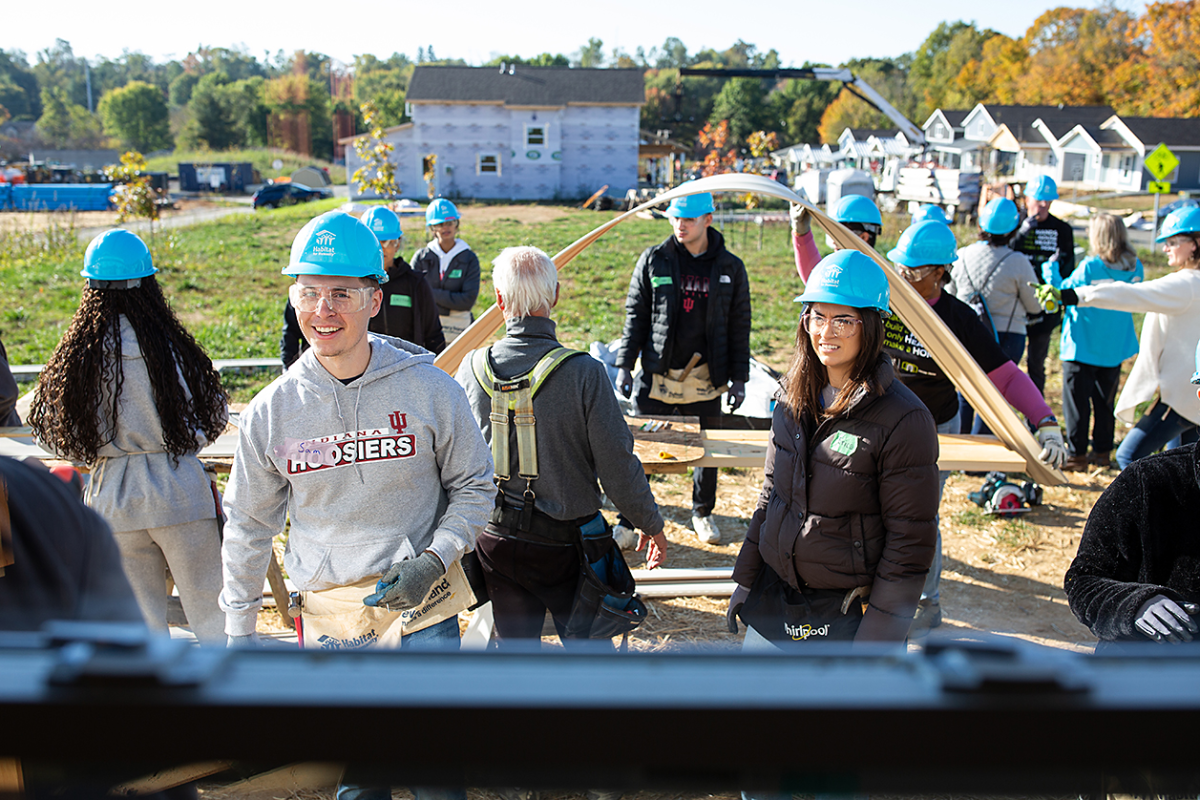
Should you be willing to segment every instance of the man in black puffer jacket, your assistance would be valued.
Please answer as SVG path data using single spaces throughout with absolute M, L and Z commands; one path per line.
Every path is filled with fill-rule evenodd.
M 672 223 L 673 235 L 664 242 L 643 252 L 633 273 L 626 303 L 626 319 L 616 362 L 618 369 L 617 388 L 628 398 L 633 390 L 632 368 L 640 355 L 642 370 L 635 400 L 639 414 L 700 416 L 702 428 L 719 427 L 722 412 L 721 395 L 728 385 L 730 411 L 736 410 L 743 402 L 749 374 L 751 310 L 747 273 L 743 262 L 725 249 L 723 235 L 710 227 L 714 208 L 711 194 L 703 193 L 675 199 L 666 212 Z M 713 544 L 721 538 L 711 518 L 716 498 L 717 469 L 696 467 L 693 472 L 693 527 L 702 542 Z M 669 384 L 656 375 L 674 378 Z M 616 536 L 621 540 L 620 524 Z

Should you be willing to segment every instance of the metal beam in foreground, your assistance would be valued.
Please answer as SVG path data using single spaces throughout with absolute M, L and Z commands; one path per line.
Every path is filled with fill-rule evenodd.
M 802 646 L 806 654 L 618 654 L 591 651 L 446 653 L 392 651 L 328 653 L 274 650 L 228 651 L 90 635 L 85 630 L 70 636 L 0 635 L 0 757 L 20 758 L 28 775 L 122 775 L 196 761 L 231 760 L 269 764 L 303 761 L 347 761 L 393 785 L 430 785 L 701 790 L 759 789 L 891 793 L 1195 793 L 1200 782 L 1193 735 L 1200 716 L 1200 649 L 1150 647 L 1145 655 L 1090 657 L 1006 641 L 933 644 L 924 652 Z M 267 727 L 295 732 L 287 738 L 266 735 Z

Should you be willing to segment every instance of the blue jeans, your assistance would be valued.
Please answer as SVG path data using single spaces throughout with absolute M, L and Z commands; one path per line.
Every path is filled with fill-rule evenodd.
M 1117 450 L 1116 457 L 1118 467 L 1123 470 L 1133 462 L 1150 454 L 1165 446 L 1168 450 L 1196 440 L 1197 425 L 1182 417 L 1159 399 L 1138 422 L 1135 428 L 1126 435 Z
M 942 538 L 940 532 L 940 510 L 936 519 L 937 527 L 937 535 L 934 555 L 922 592 L 921 599 L 938 602 L 939 596 L 940 578 L 942 567 Z M 937 425 L 937 433 L 942 434 L 955 434 L 959 432 L 958 425 L 960 418 L 956 417 L 944 423 Z M 939 470 L 939 508 L 949 472 Z
M 457 615 L 427 628 L 403 636 L 400 650 L 458 650 L 460 638 Z M 335 800 L 391 800 L 391 789 L 386 786 L 369 785 L 369 781 L 360 784 L 356 778 L 354 765 L 349 765 L 337 788 Z M 465 789 L 449 787 L 415 787 L 411 790 L 418 800 L 466 800 L 467 795 Z M 369 776 L 361 775 L 363 779 Z
M 958 431 L 968 431 L 973 434 L 991 434 L 991 432 L 983 422 L 981 418 L 976 418 L 973 409 L 960 393 L 959 398 L 960 410 L 959 417 L 960 421 Z M 998 343 L 1003 353 L 1015 364 L 1019 364 L 1024 353 L 1026 338 L 1025 334 L 1009 333 L 998 333 Z

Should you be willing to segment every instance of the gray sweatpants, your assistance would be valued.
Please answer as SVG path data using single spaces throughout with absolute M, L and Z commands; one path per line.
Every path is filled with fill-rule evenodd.
M 152 631 L 167 633 L 166 611 L 167 601 L 165 573 L 169 566 L 192 631 L 202 644 L 225 645 L 224 614 L 218 607 L 217 599 L 222 586 L 221 551 L 217 520 L 213 518 L 170 526 L 114 533 L 122 558 L 122 563 L 146 622 Z

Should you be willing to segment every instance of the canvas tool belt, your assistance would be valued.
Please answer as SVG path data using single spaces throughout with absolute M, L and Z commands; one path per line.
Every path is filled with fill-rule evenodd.
M 694 367 L 670 370 L 665 375 L 659 374 L 651 375 L 650 398 L 669 404 L 685 404 L 703 402 L 718 397 L 727 390 L 727 386 L 713 387 L 710 378 L 709 365 L 705 363 Z
M 456 561 L 432 586 L 424 601 L 416 607 L 398 612 L 364 605 L 363 599 L 374 592 L 380 576 L 369 577 L 357 583 L 325 590 L 301 592 L 299 626 L 301 647 L 307 649 L 348 650 L 369 647 L 398 648 L 402 647 L 402 637 L 446 620 L 471 607 L 476 601 L 460 562 Z
M 739 615 L 743 622 L 768 640 L 791 642 L 847 641 L 854 639 L 864 614 L 864 607 L 870 592 L 870 587 L 856 587 L 852 589 L 816 589 L 806 586 L 797 590 L 780 577 L 771 567 L 763 564 Z
M 439 314 L 439 318 L 445 337 L 447 343 L 451 342 L 470 326 L 473 321 L 472 315 L 470 311 L 452 311 L 445 314 Z

